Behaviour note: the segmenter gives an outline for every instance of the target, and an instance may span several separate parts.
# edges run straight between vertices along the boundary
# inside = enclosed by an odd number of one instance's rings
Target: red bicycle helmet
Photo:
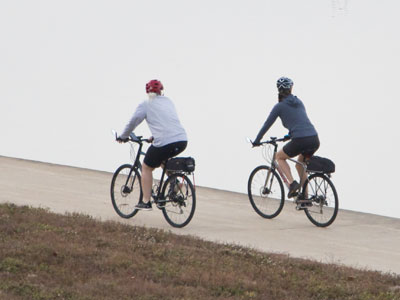
[[[162,90],[163,90],[163,86],[161,82],[158,80],[150,80],[146,85],[146,93],[155,93],[159,95],[160,95]]]

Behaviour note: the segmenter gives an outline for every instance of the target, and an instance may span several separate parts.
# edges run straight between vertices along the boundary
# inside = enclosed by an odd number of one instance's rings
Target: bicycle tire
[[[166,220],[170,225],[177,228],[181,228],[187,225],[193,217],[196,206],[196,195],[194,187],[191,181],[185,174],[179,173],[175,173],[168,177],[162,188],[162,201],[165,201],[161,209]]]
[[[304,209],[306,215],[311,222],[315,225],[319,227],[326,227],[332,224],[336,218],[338,213],[339,206],[339,202],[337,192],[331,180],[325,175],[321,173],[315,173],[310,175],[304,183],[302,192],[305,199],[309,199],[312,200],[312,206],[308,208]]]
[[[135,169],[133,169],[131,174],[132,165],[128,164],[124,164],[119,167],[114,173],[112,178],[110,191],[111,195],[112,204],[115,210],[120,217],[128,219],[134,216],[138,211],[135,207],[138,202],[142,201],[143,196],[141,184],[141,177],[139,172]],[[130,174],[129,180],[126,177]],[[126,184],[128,180],[129,184],[127,186]]]
[[[284,189],[282,181],[278,174],[275,170],[272,170],[271,176],[269,182],[269,188],[265,188],[265,183],[268,171],[271,169],[269,166],[262,165],[255,168],[251,173],[249,177],[248,184],[248,196],[251,204],[253,208],[260,216],[264,218],[271,219],[279,215],[283,208],[285,199]]]

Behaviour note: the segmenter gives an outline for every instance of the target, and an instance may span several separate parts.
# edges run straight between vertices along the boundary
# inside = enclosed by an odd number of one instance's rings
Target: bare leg
[[[305,181],[306,181],[307,177],[307,173],[306,173],[304,168],[300,164],[296,164],[296,168],[300,178],[300,182],[301,186],[303,186]],[[304,196],[303,200],[309,199],[308,198],[308,187],[306,187],[304,191],[303,189],[303,196]],[[305,161],[305,157],[303,155],[299,155],[298,160],[298,161],[303,163]]]
[[[298,164],[296,164],[296,168],[299,175],[300,180],[300,184],[303,185],[304,183],[306,178],[306,174],[304,169],[302,165]],[[304,157],[301,153],[298,157],[298,162],[304,163],[305,158]]]
[[[286,159],[290,158],[282,149],[278,151],[276,155],[276,159],[281,170],[283,172],[287,179],[289,184],[291,184],[294,180],[291,173],[290,167],[286,160]]]
[[[154,169],[148,166],[144,163],[142,165],[142,180],[141,184],[142,184],[143,197],[143,201],[144,203],[148,203],[150,200],[152,186],[153,182],[153,178],[152,173]]]

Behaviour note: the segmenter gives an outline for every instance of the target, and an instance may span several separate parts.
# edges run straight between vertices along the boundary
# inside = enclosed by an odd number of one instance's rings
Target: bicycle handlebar
[[[143,139],[143,136],[137,136],[132,132],[127,139],[122,139],[120,138],[115,130],[112,130],[113,135],[115,135],[115,140],[117,141],[119,140],[125,142],[131,141],[129,142],[135,142],[141,144],[144,142],[151,143],[152,143],[152,139]]]
[[[269,144],[276,145],[277,142],[284,142],[289,140],[292,138],[288,135],[286,135],[282,138],[272,137],[270,137],[270,140],[260,142],[258,145]]]
[[[285,136],[282,138],[270,137],[270,140],[262,142],[260,143],[263,144],[273,144],[277,142],[283,142],[287,141],[291,139],[290,136]]]
[[[150,139],[143,139],[143,136],[137,136],[133,133],[131,133],[128,139],[128,140],[133,142],[140,143],[145,142],[150,143],[153,141]]]

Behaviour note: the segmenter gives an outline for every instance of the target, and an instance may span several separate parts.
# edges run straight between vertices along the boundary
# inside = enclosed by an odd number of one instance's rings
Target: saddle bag
[[[313,156],[308,160],[307,165],[307,171],[312,172],[332,173],[336,172],[335,171],[335,166],[334,162],[327,158],[317,156]]]
[[[183,172],[187,172],[189,173],[194,171],[195,169],[195,162],[194,158],[190,157],[175,157],[168,160],[166,166],[166,170],[169,171],[177,172],[178,171]]]

